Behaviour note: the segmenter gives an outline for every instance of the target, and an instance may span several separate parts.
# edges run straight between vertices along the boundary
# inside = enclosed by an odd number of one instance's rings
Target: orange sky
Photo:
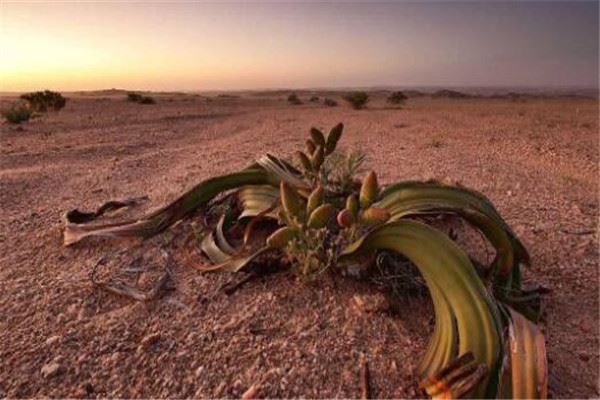
[[[45,88],[64,90],[119,88],[165,90],[194,90],[392,85],[503,86],[596,86],[598,71],[598,3],[482,3],[280,4],[220,4],[181,2],[173,4],[149,2],[105,3],[64,2],[18,3],[2,1],[0,7],[0,91],[19,91]]]

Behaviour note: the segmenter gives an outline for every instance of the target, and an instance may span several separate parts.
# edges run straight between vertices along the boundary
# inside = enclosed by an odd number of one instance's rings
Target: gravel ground
[[[218,288],[236,276],[198,273],[192,266],[206,262],[188,248],[180,233],[187,234],[185,224],[145,242],[87,241],[65,249],[61,244],[61,212],[76,206],[92,209],[110,199],[148,195],[152,201],[133,211],[139,213],[162,205],[204,178],[237,169],[266,151],[285,156],[302,146],[311,125],[328,128],[341,121],[347,125],[342,145],[369,153],[368,167],[378,170],[380,182],[421,178],[449,178],[487,194],[530,249],[534,265],[524,273],[527,281],[550,287],[543,324],[548,343],[551,397],[598,397],[599,346],[598,259],[598,100],[557,98],[514,101],[503,99],[414,99],[401,109],[388,107],[377,97],[366,110],[354,111],[344,105],[330,109],[316,104],[291,106],[279,97],[243,95],[237,98],[161,94],[156,105],[139,105],[125,102],[123,96],[73,95],[63,111],[33,119],[19,127],[0,124],[0,245],[0,397],[239,397],[249,390],[262,397],[356,397],[360,395],[360,358],[367,357],[374,397],[417,397],[412,369],[426,345],[433,324],[432,309],[427,298],[408,297],[394,300],[393,310],[385,307],[367,312],[356,306],[355,295],[376,303],[382,297],[367,283],[328,277],[307,285],[285,271],[250,281],[230,297]],[[111,257],[99,274],[103,277],[121,273],[124,265],[140,268],[139,285],[148,287],[160,273],[159,247],[169,244],[177,256],[174,268],[174,290],[155,302],[137,303],[94,289],[89,280],[90,270],[103,254]]]

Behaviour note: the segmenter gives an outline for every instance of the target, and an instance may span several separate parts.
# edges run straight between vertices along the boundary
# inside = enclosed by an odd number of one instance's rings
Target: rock
[[[583,352],[581,352],[578,354],[580,359],[585,362],[588,362],[590,358],[588,354]]]
[[[390,306],[389,302],[386,297],[382,294],[378,294],[368,295],[357,295],[353,296],[353,301],[356,306],[360,311],[368,313],[379,312],[385,312],[389,310]]]
[[[46,339],[45,343],[47,346],[51,346],[56,344],[63,338],[59,335],[55,335]]]
[[[222,381],[219,385],[215,390],[213,397],[218,398],[218,397],[222,397],[222,394],[226,388],[227,384],[225,381]]]
[[[61,368],[60,364],[54,362],[46,364],[42,367],[41,372],[42,376],[47,379],[49,379],[58,375],[62,372],[62,368]]]
[[[245,400],[254,399],[258,397],[259,391],[260,386],[257,384],[253,384],[243,393],[241,398]]]
[[[147,348],[151,346],[159,341],[161,337],[160,333],[154,333],[146,336],[142,339],[141,344],[142,348]]]
[[[94,393],[94,388],[92,384],[88,382],[84,385],[84,389],[88,396]]]
[[[199,378],[202,374],[204,370],[204,366],[201,366],[197,368],[195,372],[196,377]]]

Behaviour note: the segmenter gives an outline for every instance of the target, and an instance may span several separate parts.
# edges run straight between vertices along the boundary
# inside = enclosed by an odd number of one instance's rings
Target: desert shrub
[[[309,102],[319,102],[319,97],[317,96],[312,96],[309,100]]]
[[[357,91],[346,94],[343,98],[355,109],[363,109],[369,100],[369,96],[366,92],[360,91]]]
[[[141,104],[155,104],[156,102],[154,98],[149,96],[143,96],[139,102]]]
[[[127,94],[127,100],[131,102],[140,102],[142,98],[142,94],[141,96],[140,94],[131,92]]]
[[[394,105],[399,105],[404,103],[408,98],[402,91],[398,91],[391,93],[389,97],[387,98],[387,102]]]
[[[149,96],[141,96],[143,95],[136,93],[132,92],[127,94],[127,100],[131,102],[134,102],[140,104],[154,104],[156,103],[155,99]]]
[[[434,98],[442,98],[459,99],[463,99],[473,97],[469,95],[461,92],[460,92],[453,90],[444,89],[434,92],[431,96]]]
[[[420,385],[431,398],[546,398],[548,371],[543,333],[537,325],[542,310],[541,295],[546,291],[521,286],[522,268],[531,262],[527,249],[485,196],[464,186],[431,180],[398,182],[381,186],[374,170],[359,178],[365,155],[359,152],[341,155],[338,146],[344,127],[340,122],[327,133],[312,127],[304,149],[296,152],[299,168],[271,154],[260,157],[249,167],[202,181],[173,202],[149,214],[121,222],[98,223],[82,228],[81,215],[99,217],[106,204],[95,213],[68,212],[64,236],[65,246],[91,236],[138,237],[149,238],[178,223],[183,239],[191,233],[198,239],[201,250],[214,265],[196,264],[198,270],[232,273],[246,269],[248,275],[222,291],[229,294],[248,279],[287,268],[303,280],[315,280],[325,272],[360,277],[360,271],[377,276],[382,287],[392,280],[401,296],[408,291],[429,289],[435,314],[435,325],[428,349],[417,367],[422,378]],[[457,241],[454,234],[439,226],[440,219],[450,215],[463,219],[486,238],[496,254],[484,262],[474,261],[463,247],[469,239]],[[170,276],[171,251],[187,252],[186,248],[161,246],[165,261],[165,272],[149,293],[116,281],[94,283],[109,292],[141,301],[155,298]],[[192,232],[184,232],[187,223]]]
[[[22,122],[26,121],[30,119],[32,115],[32,111],[27,107],[23,105],[17,105],[12,107],[1,112],[2,117],[9,123],[18,124]]]
[[[296,93],[292,93],[288,96],[287,100],[290,104],[297,105],[302,104],[302,102],[299,98]]]
[[[41,91],[28,93],[21,95],[21,99],[25,100],[29,106],[30,110],[37,112],[46,112],[52,110],[57,111],[63,108],[66,104],[66,98],[62,96],[62,94],[48,90],[44,90],[46,91]]]
[[[325,98],[323,102],[323,104],[329,107],[334,107],[338,105],[337,101],[334,100],[329,98]]]

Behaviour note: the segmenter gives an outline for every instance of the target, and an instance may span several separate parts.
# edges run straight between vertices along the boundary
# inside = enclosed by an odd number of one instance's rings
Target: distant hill
[[[435,92],[431,94],[431,97],[436,98],[443,98],[460,99],[464,99],[474,97],[474,96],[461,92],[453,90],[446,89],[442,89]]]

